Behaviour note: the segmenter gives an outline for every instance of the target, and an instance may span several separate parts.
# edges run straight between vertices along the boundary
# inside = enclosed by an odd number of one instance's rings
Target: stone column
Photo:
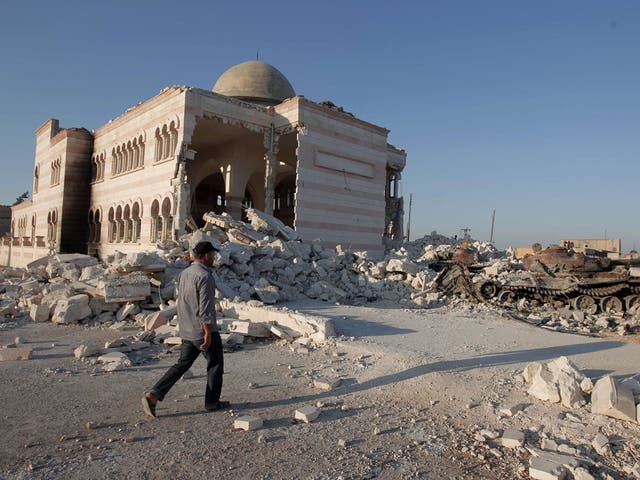
[[[270,215],[273,215],[273,204],[275,192],[275,183],[277,162],[278,144],[278,136],[276,135],[274,126],[272,123],[270,127],[264,134],[263,140],[266,151],[264,156],[265,162],[265,201],[264,212]]]

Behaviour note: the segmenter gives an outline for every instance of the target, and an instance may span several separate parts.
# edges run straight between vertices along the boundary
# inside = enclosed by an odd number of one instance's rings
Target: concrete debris
[[[630,388],[610,376],[605,376],[596,382],[591,395],[592,413],[600,414],[624,420],[637,421],[637,416],[636,407],[633,392]]]
[[[294,417],[297,421],[298,420],[302,421],[306,423],[310,423],[318,418],[320,414],[320,410],[314,406],[306,406],[295,410]]]
[[[263,420],[257,417],[252,416],[248,415],[244,415],[235,419],[233,425],[234,429],[239,429],[247,431],[251,431],[260,429],[263,425]]]
[[[59,300],[56,305],[52,317],[52,323],[67,324],[80,321],[91,316],[93,312],[89,306],[89,297],[85,294],[78,294],[63,300]]]
[[[41,322],[48,322],[50,315],[50,310],[49,306],[42,304],[32,304],[29,311],[29,316],[32,321],[40,323]]]
[[[325,391],[330,391],[336,388],[340,385],[341,381],[340,379],[335,379],[327,378],[321,377],[323,378],[317,378],[313,380],[313,384],[315,388]]]
[[[32,348],[28,347],[21,347],[15,346],[12,348],[0,348],[0,362],[5,361],[28,360],[32,359]]]
[[[103,350],[97,346],[93,344],[87,344],[85,345],[81,345],[76,348],[73,353],[76,359],[80,359],[92,356],[98,355]]]
[[[599,432],[594,438],[591,444],[596,452],[601,455],[607,455],[610,451],[610,445],[609,440],[606,436]]]
[[[500,439],[501,445],[507,448],[514,449],[520,447],[524,445],[525,438],[525,434],[521,431],[517,430],[505,430],[502,435]]]
[[[566,408],[578,408],[586,404],[585,392],[581,387],[589,388],[590,383],[582,373],[570,362],[568,358],[563,356],[545,364],[535,362],[529,363],[523,372],[523,377],[530,385],[527,391],[530,395],[541,400],[556,403],[561,402]]]

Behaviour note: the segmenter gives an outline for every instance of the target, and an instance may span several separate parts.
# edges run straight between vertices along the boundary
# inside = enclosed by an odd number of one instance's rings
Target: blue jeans
[[[219,401],[223,382],[223,349],[220,336],[218,332],[211,332],[211,344],[205,351],[199,350],[203,340],[196,341],[182,340],[180,356],[177,362],[171,366],[158,382],[153,387],[150,392],[161,401],[173,386],[192,365],[201,352],[203,354],[207,362],[206,372],[207,376],[207,383],[205,393],[205,406],[212,405]]]

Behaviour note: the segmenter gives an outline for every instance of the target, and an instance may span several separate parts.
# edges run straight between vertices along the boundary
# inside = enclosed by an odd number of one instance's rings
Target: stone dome
[[[218,79],[213,88],[213,92],[251,102],[273,105],[277,104],[288,98],[296,96],[295,91],[285,76],[273,66],[261,61],[247,61],[234,66],[225,71]]]

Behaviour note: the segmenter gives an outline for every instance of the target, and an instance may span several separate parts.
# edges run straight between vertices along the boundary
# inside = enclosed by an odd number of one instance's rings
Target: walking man
[[[229,402],[220,401],[223,378],[223,349],[216,321],[215,302],[215,282],[211,268],[216,250],[210,242],[204,241],[196,244],[193,250],[194,262],[180,274],[178,284],[177,309],[179,332],[182,341],[179,359],[142,398],[142,405],[146,414],[152,417],[156,416],[155,410],[158,401],[162,401],[172,387],[192,365],[201,352],[207,361],[207,383],[205,393],[205,410],[216,411],[229,407]]]

